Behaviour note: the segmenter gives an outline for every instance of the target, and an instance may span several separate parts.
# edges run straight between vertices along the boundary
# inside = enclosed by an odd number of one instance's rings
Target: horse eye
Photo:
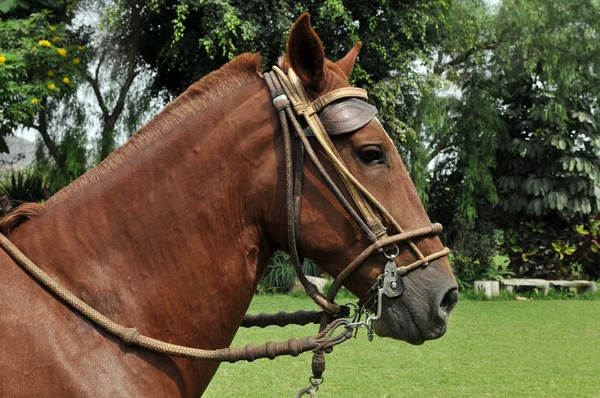
[[[358,153],[361,160],[365,163],[370,165],[379,164],[385,164],[386,162],[385,155],[380,146],[374,145],[370,145],[361,148]]]

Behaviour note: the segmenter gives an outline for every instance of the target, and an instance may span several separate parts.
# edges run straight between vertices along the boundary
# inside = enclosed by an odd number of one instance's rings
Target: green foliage
[[[480,216],[473,220],[467,219],[460,210],[464,176],[459,168],[453,170],[450,174],[446,174],[450,168],[439,166],[434,170],[429,199],[429,214],[432,221],[443,223],[445,227],[441,237],[445,244],[453,249],[450,259],[453,270],[461,289],[472,287],[473,281],[479,279],[496,279],[506,276],[506,271],[498,266],[493,260],[496,250],[496,227],[492,221],[488,203],[480,197],[475,204]]]
[[[501,106],[501,115],[506,128],[498,149],[496,174],[502,210],[517,217],[527,216],[551,216],[557,213],[568,219],[579,216],[593,214],[597,211],[600,197],[600,162],[598,158],[600,146],[599,114],[597,98],[600,94],[600,76],[594,72],[600,65],[600,45],[594,37],[600,32],[600,24],[597,17],[600,13],[600,4],[589,0],[577,4],[554,1],[533,1],[524,5],[510,0],[500,11],[499,29],[509,29],[520,38],[509,46],[499,46],[496,52],[496,62],[493,68],[496,82],[495,99]],[[517,13],[511,12],[518,4],[521,10]]]
[[[288,292],[296,280],[296,274],[290,262],[289,256],[283,252],[276,252],[272,258],[264,273],[258,288],[258,292],[263,293],[283,293]],[[319,266],[312,260],[306,259],[302,265],[303,273],[310,276],[315,276],[319,275],[321,271]]]
[[[40,174],[44,176],[48,183],[48,190],[53,194],[67,185],[86,172],[88,163],[88,152],[86,148],[87,139],[85,130],[81,129],[67,127],[61,136],[56,136],[56,151],[62,164],[64,164],[64,168],[58,167],[56,160],[53,156],[49,156],[47,148],[40,142],[36,152],[36,168]]]
[[[563,278],[579,278],[584,277],[594,280],[600,277],[600,252],[598,245],[598,239],[600,235],[600,221],[593,219],[580,218],[581,225],[558,215],[554,215],[551,222],[546,223],[544,218],[520,222],[513,228],[508,228],[504,234],[503,249],[511,258],[510,268],[517,274],[521,276],[558,279]]]
[[[13,170],[0,181],[0,193],[7,195],[9,200],[17,202],[39,202],[47,198],[46,181],[41,175],[35,172],[20,170]]]
[[[71,35],[63,24],[52,25],[52,16],[47,12],[41,12],[22,19],[0,20],[0,151],[6,152],[7,148],[2,137],[13,132],[18,127],[39,127],[39,114],[45,110],[47,98],[60,98],[74,94],[78,77],[83,67],[81,62],[85,57],[85,49],[75,43]]]
[[[139,53],[145,62],[157,71],[154,82],[154,89],[166,89],[169,96],[178,95],[191,84],[224,64],[240,53],[260,51],[266,68],[276,64],[277,60],[284,52],[290,27],[300,14],[307,11],[311,14],[313,25],[324,43],[327,56],[333,60],[340,59],[357,41],[362,41],[363,47],[351,78],[352,82],[369,90],[371,99],[379,108],[381,121],[390,135],[402,150],[404,145],[417,151],[418,135],[414,130],[415,110],[424,86],[429,84],[419,73],[417,64],[428,58],[433,50],[431,43],[437,40],[436,32],[448,6],[444,0],[416,1],[412,0],[367,2],[354,0],[298,1],[247,1],[234,3],[220,0],[165,2],[148,0],[141,14],[140,33],[142,37],[137,46]],[[410,156],[412,149],[404,150],[410,170],[415,159],[413,176],[420,176],[425,163],[417,156]],[[115,5],[114,19],[118,25],[123,10],[137,3],[126,0]],[[416,182],[419,187],[427,185],[425,180]]]
[[[597,99],[600,93],[599,75],[600,45],[596,39],[600,30],[600,4],[591,0],[576,3],[539,0],[524,2],[516,0],[504,1],[494,8],[479,0],[463,0],[452,2],[438,31],[440,37],[436,57],[426,64],[426,81],[431,82],[430,94],[422,90],[416,118],[414,148],[409,142],[411,165],[420,163],[419,172],[436,169],[426,165],[432,161],[460,179],[460,189],[454,190],[459,202],[458,209],[469,222],[475,220],[480,200],[500,205],[500,216],[506,228],[522,216],[560,214],[567,218],[596,213],[600,195],[599,116]]]
[[[274,254],[270,263],[267,267],[264,274],[259,287],[259,291],[267,293],[283,293],[288,291],[292,286],[295,280],[295,273],[284,253],[279,252]]]
[[[477,279],[478,272],[480,268],[480,264],[476,261],[458,251],[454,251],[449,258],[454,275],[461,290],[473,287],[473,281]]]
[[[70,18],[69,14],[74,10],[77,5],[77,0],[0,0],[0,10],[3,19],[21,19],[26,18],[32,14],[48,11],[52,12],[57,23],[66,23]]]

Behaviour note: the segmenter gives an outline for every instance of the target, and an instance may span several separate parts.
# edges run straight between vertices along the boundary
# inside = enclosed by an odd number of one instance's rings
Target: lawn
[[[481,302],[462,300],[451,315],[449,331],[442,339],[415,346],[387,339],[375,338],[374,342],[368,342],[364,333],[359,334],[358,338],[337,347],[328,358],[324,384],[319,391],[318,397],[600,397],[600,301],[497,301]],[[251,363],[223,364],[206,392],[205,397],[293,397],[299,388],[308,385],[311,355],[307,353],[295,358],[284,357],[271,361],[264,359]],[[276,341],[313,334],[316,326],[255,329],[241,329],[234,342],[235,346],[272,340]],[[305,299],[282,296],[255,296],[250,309],[251,313],[312,308],[311,302]]]

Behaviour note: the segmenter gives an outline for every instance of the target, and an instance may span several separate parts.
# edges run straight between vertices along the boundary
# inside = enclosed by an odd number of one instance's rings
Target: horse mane
[[[6,236],[10,233],[10,231],[16,228],[17,226],[26,221],[37,217],[47,211],[44,205],[36,203],[24,203],[8,214],[0,220],[0,233]]]
[[[222,99],[232,94],[238,89],[255,81],[260,77],[261,57],[259,53],[246,53],[238,56],[218,70],[212,72],[190,86],[187,90],[168,105],[150,121],[136,132],[127,142],[112,153],[97,166],[84,174],[51,197],[46,203],[46,207],[51,207],[65,202],[89,185],[100,181],[106,176],[133,157],[138,151],[146,146],[158,136],[169,133],[193,116],[206,109]]]

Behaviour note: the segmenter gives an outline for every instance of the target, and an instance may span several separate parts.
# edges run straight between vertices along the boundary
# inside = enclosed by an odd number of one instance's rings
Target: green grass
[[[534,301],[478,301],[462,300],[451,315],[449,330],[442,339],[415,346],[387,339],[375,338],[374,342],[368,342],[364,333],[360,333],[357,339],[338,346],[328,358],[324,384],[319,391],[318,397],[589,397],[600,397],[600,301],[570,300]],[[205,397],[291,397],[302,387],[308,385],[311,354],[304,354],[296,358],[284,357],[271,361],[263,359],[251,363],[223,364],[206,392]],[[234,342],[235,346],[272,340],[277,341],[314,334],[317,326],[313,326],[240,330]],[[314,308],[309,300],[284,296],[256,296],[251,305],[250,313]]]

